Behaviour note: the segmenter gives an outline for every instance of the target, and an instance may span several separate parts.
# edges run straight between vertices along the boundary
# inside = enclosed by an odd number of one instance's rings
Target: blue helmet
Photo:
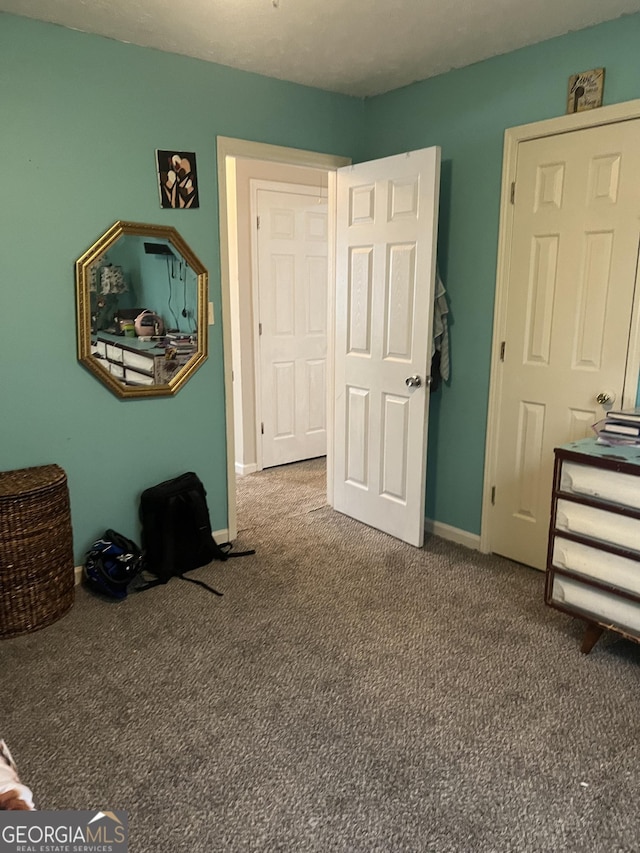
[[[119,599],[123,599],[127,596],[128,586],[131,582],[142,569],[143,560],[141,552],[136,543],[110,529],[105,532],[103,537],[95,542],[87,553],[84,569],[84,573],[87,584],[94,591]]]

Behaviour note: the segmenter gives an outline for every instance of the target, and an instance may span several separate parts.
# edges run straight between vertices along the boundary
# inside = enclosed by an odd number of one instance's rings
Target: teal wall
[[[187,470],[197,470],[207,489],[214,530],[226,527],[226,455],[221,322],[210,328],[208,361],[173,399],[118,400],[76,361],[74,262],[117,219],[175,226],[210,272],[210,288],[216,317],[221,319],[215,136],[222,135],[357,157],[365,102],[217,66],[213,64],[126,44],[0,13],[0,147],[4,161],[0,215],[0,297],[3,367],[0,371],[0,470],[57,462],[68,472],[76,556],[79,564],[89,543],[109,526],[138,539],[137,508],[141,489]],[[155,148],[196,151],[201,207],[195,211],[160,210],[155,164]]]
[[[432,395],[428,457],[427,516],[476,534],[480,531],[487,411],[504,129],[564,114],[568,77],[575,72],[605,66],[604,104],[610,104],[640,97],[640,15],[635,15],[539,44],[379,96],[366,102],[365,160],[438,144],[442,149],[439,260],[450,303],[452,367],[451,382]]]
[[[221,318],[216,163],[217,134],[349,156],[356,161],[439,144],[443,155],[439,256],[451,307],[452,380],[432,396],[428,468],[427,515],[473,533],[479,533],[495,276],[503,134],[504,128],[564,114],[568,75],[591,67],[606,66],[605,104],[640,97],[640,14],[582,31],[364,101],[315,90],[0,13],[0,146],[5,158],[0,209],[2,353],[0,431],[0,470],[57,462],[69,476],[77,562],[94,537],[110,526],[137,539],[137,500],[143,488],[187,470],[197,470],[208,490],[213,528],[226,527],[226,461],[221,322],[209,329],[210,358],[174,399],[119,401],[76,362],[73,263],[117,219],[175,225],[208,269],[216,317]],[[155,148],[196,151],[201,208],[188,211],[160,210],[154,160]]]

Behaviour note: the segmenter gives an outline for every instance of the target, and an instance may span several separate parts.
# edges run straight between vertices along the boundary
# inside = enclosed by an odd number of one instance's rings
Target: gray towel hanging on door
[[[432,367],[437,366],[440,378],[448,382],[450,375],[449,341],[448,322],[448,308],[445,289],[438,270],[436,270],[436,276],[434,302],[432,355]],[[438,377],[434,376],[432,368],[432,376],[435,386],[439,384]],[[434,360],[436,353],[439,355],[434,366]]]

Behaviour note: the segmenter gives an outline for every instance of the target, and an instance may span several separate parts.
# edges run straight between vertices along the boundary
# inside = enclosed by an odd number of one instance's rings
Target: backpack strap
[[[206,589],[217,596],[222,597],[223,594],[204,582],[199,580],[187,577],[185,574],[180,574],[173,576],[182,580],[191,582]],[[160,585],[164,585],[166,581],[156,578],[147,582],[142,586],[135,587],[135,592],[145,591],[153,587]]]
[[[255,549],[250,549],[239,552],[231,553],[233,546],[232,542],[216,543],[214,538],[214,541],[215,548],[223,555],[219,558],[225,560],[230,558],[246,556],[247,555],[252,555],[256,553]]]
[[[229,550],[226,554],[227,558],[243,557],[242,556],[252,555],[256,553],[255,549],[250,549],[238,552],[232,553],[229,552],[232,547],[233,547],[231,543],[225,543],[221,548],[227,545],[229,546]]]
[[[182,580],[191,582],[209,591],[217,596],[222,597],[223,594],[204,582],[193,578],[187,577],[184,573],[176,576]]]

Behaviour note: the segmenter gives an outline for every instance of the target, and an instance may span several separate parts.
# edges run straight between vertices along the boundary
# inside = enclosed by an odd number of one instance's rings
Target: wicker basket
[[[56,621],[70,609],[74,600],[74,567],[69,499],[66,473],[56,464],[0,473],[0,638],[6,638],[40,629]]]

